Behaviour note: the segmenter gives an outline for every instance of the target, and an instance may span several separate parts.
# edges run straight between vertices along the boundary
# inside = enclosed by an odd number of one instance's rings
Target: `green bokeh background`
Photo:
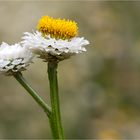
[[[73,57],[60,63],[59,66],[59,85],[62,117],[66,135],[67,138],[79,138],[114,139],[129,139],[140,138],[140,13],[140,1],[84,1],[41,1],[0,1],[0,42],[4,41],[10,44],[21,41],[21,37],[25,31],[31,32],[36,30],[36,26],[39,19],[42,15],[47,15],[59,18],[71,19],[78,22],[79,30],[79,36],[83,36],[90,41],[90,45],[87,48],[87,52]],[[13,77],[7,77],[3,75],[0,75],[0,138],[27,138],[32,139],[47,138],[51,137],[48,120],[44,113],[27,93],[17,82]],[[49,104],[49,90],[47,74],[47,64],[35,58],[33,65],[29,66],[27,71],[23,72],[24,76],[29,82]]]

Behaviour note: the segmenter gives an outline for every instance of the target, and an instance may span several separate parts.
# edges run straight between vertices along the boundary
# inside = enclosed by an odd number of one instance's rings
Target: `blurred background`
[[[82,138],[111,139],[129,139],[140,138],[140,13],[140,1],[126,1],[64,1],[18,1],[0,1],[0,42],[4,41],[11,44],[21,41],[21,37],[25,31],[31,32],[35,31],[38,21],[42,15],[47,15],[58,18],[62,18],[74,20],[78,22],[79,30],[79,36],[83,36],[90,41],[90,45],[87,46],[87,52],[73,57],[60,63],[59,66],[59,85],[62,117],[65,130],[66,137],[78,139]],[[27,138],[32,139],[47,138],[51,138],[48,120],[45,114],[36,103],[18,83],[14,78],[0,75],[0,138]],[[49,103],[49,85],[47,75],[47,64],[39,60],[35,59],[33,64],[29,66],[27,71],[23,72],[24,76],[36,91]]]

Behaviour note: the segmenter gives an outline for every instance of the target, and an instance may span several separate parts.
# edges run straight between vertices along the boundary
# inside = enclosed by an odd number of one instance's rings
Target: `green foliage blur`
[[[129,139],[140,138],[140,13],[140,2],[128,1],[55,1],[38,1],[0,1],[0,42],[4,41],[11,44],[21,41],[21,37],[25,31],[31,32],[36,30],[36,26],[40,16],[47,15],[58,18],[62,18],[74,20],[78,22],[79,30],[79,36],[83,36],[90,41],[90,45],[87,46],[87,52],[73,57],[70,59],[59,63],[59,86],[63,124],[65,129],[66,137],[78,139],[82,138],[111,139]],[[2,75],[0,75],[0,138],[27,138],[32,139],[51,138],[48,119],[44,113],[31,97],[27,93],[17,82],[14,78]],[[49,103],[49,87],[47,75],[47,64],[41,60],[35,59],[33,64],[28,67],[27,71],[23,72],[24,76],[36,91]]]

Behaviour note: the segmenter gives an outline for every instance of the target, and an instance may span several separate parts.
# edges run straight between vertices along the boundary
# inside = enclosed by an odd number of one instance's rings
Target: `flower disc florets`
[[[25,70],[25,68],[33,61],[31,61],[33,57],[32,53],[28,49],[24,47],[19,44],[9,45],[8,44],[3,42],[0,46],[0,73],[3,73],[9,75],[15,73],[15,72]]]
[[[38,30],[42,32],[42,33],[46,35],[51,35],[49,36],[54,37],[58,39],[69,39],[74,37],[78,34],[78,30],[77,23],[74,21],[62,19],[55,19],[51,17],[47,16],[43,16],[39,21],[38,26],[37,25]]]

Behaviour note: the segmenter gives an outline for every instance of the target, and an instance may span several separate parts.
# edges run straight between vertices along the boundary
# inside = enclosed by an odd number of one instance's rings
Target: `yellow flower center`
[[[74,37],[78,34],[78,30],[77,23],[74,21],[62,19],[55,19],[51,17],[47,16],[43,16],[39,21],[38,26],[37,24],[37,29],[43,33],[45,35],[46,35],[50,34],[52,38],[53,37],[54,37],[58,39],[70,39]]]

